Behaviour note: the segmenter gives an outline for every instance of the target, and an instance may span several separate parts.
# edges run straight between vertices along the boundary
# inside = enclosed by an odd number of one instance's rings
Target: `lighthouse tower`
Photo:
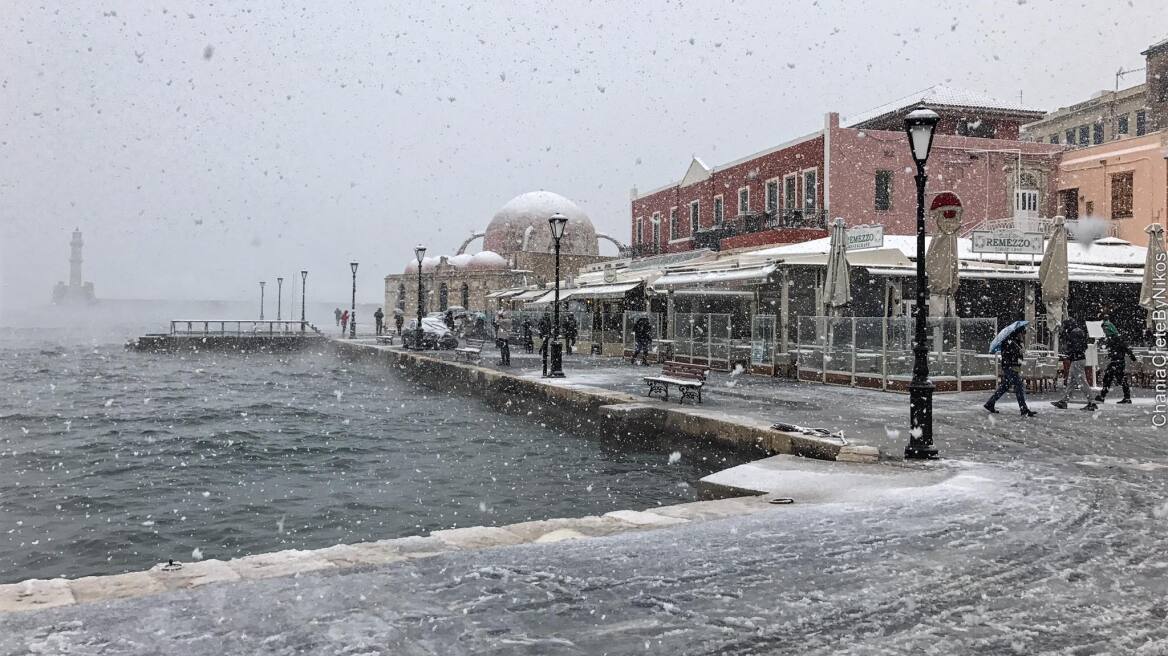
[[[92,282],[83,281],[82,266],[83,261],[82,250],[84,244],[81,231],[77,228],[73,231],[70,243],[71,250],[69,261],[70,266],[68,284],[59,281],[54,287],[52,296],[54,303],[86,304],[95,303],[94,287]]]
[[[69,287],[78,288],[82,287],[83,283],[82,272],[82,251],[83,243],[82,234],[78,227],[72,234],[72,239],[70,243],[71,249],[70,264]]]

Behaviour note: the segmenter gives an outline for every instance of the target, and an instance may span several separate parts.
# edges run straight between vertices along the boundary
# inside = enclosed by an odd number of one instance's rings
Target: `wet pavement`
[[[1131,406],[1104,405],[1099,412],[1058,411],[1046,403],[1058,395],[1047,392],[1031,402],[1041,415],[1028,420],[1008,411],[992,416],[980,408],[985,393],[936,396],[936,434],[943,461],[925,464],[890,461],[869,467],[939,470],[946,475],[926,485],[874,489],[823,502],[807,491],[790,490],[795,503],[751,515],[600,538],[459,552],[365,569],[212,586],[151,597],[0,616],[0,654],[52,653],[477,654],[919,654],[1168,653],[1168,558],[1163,549],[1168,503],[1166,432],[1151,425],[1153,405],[1146,392]],[[896,456],[906,440],[907,395],[714,374],[705,404],[729,413],[748,413],[836,429]],[[570,382],[634,391],[645,368],[572,358],[565,365]],[[523,355],[512,360],[522,375],[539,375]]]

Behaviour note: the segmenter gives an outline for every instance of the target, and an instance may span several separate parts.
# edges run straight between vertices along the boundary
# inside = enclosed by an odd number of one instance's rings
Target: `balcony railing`
[[[828,209],[812,208],[790,209],[768,212],[767,229],[788,228],[811,228],[826,229],[828,213]]]

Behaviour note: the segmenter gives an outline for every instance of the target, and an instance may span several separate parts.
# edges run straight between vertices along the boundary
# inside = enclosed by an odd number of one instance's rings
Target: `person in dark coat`
[[[525,317],[521,326],[524,349],[526,353],[534,353],[533,340],[533,331],[530,319]]]
[[[399,313],[395,313],[395,323],[397,335],[401,337],[404,323],[404,318],[403,314]]]
[[[382,308],[378,308],[374,314],[375,322],[375,331],[378,336],[383,335],[384,319],[384,314]]]
[[[574,315],[569,314],[564,322],[563,331],[565,351],[567,354],[571,354],[578,335],[578,324]]]
[[[1063,398],[1051,404],[1058,408],[1067,409],[1071,394],[1071,390],[1075,388],[1081,389],[1086,400],[1086,405],[1082,409],[1088,411],[1098,410],[1091,395],[1091,388],[1086,379],[1086,352],[1088,348],[1088,337],[1086,327],[1082,321],[1069,317],[1064,323],[1060,337],[1060,343],[1064,356],[1070,363]]]
[[[340,308],[336,308],[334,313],[335,317],[336,325],[340,326],[341,322],[342,311]]]
[[[1014,389],[1021,416],[1026,417],[1032,417],[1038,414],[1029,409],[1026,402],[1024,383],[1019,372],[1023,353],[1022,337],[1024,333],[1024,328],[1020,328],[1013,333],[1004,341],[1000,352],[1001,374],[1001,380],[999,386],[989,400],[984,404],[984,408],[991,413],[998,413],[995,404],[1010,388]]]
[[[549,343],[552,330],[552,323],[550,315],[545,312],[538,322],[538,334],[541,339],[540,355],[546,358],[548,354]]]
[[[1105,371],[1102,389],[1095,398],[1096,402],[1103,403],[1113,382],[1118,382],[1121,386],[1123,393],[1123,397],[1118,404],[1131,404],[1131,392],[1128,378],[1126,372],[1126,358],[1135,363],[1136,359],[1126,340],[1122,336],[1114,324],[1109,321],[1104,321],[1103,326],[1108,357],[1108,364]]]
[[[443,318],[444,323],[448,329],[453,333],[455,329],[455,322],[452,310],[447,310]]]
[[[648,318],[642,316],[635,321],[633,329],[635,348],[631,361],[632,364],[636,364],[637,355],[640,354],[642,358],[642,365],[648,365],[647,358],[652,341],[652,325]]]

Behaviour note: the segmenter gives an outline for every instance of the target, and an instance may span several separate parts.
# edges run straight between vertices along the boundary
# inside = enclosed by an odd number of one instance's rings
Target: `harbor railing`
[[[170,320],[170,334],[174,336],[192,336],[196,337],[215,336],[287,336],[319,333],[315,326],[306,321],[294,320]]]

